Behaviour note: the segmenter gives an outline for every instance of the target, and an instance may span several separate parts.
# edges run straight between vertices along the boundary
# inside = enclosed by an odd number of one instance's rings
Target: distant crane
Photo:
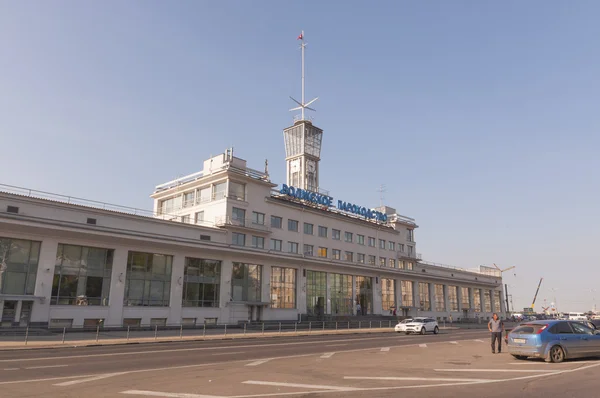
[[[502,273],[510,270],[516,268],[516,266],[512,266],[504,269],[499,268],[495,263],[493,263],[494,267],[502,274]]]
[[[531,305],[531,309],[532,311],[534,310],[534,306],[539,290],[543,280],[543,278],[540,278],[540,279],[535,295],[533,299],[533,301]]]

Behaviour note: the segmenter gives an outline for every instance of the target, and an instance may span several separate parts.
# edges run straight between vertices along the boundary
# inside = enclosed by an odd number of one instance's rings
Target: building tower
[[[318,192],[319,188],[319,165],[323,130],[313,125],[311,120],[308,120],[305,116],[305,110],[315,111],[310,105],[316,101],[318,97],[305,103],[305,50],[306,44],[304,40],[304,31],[297,38],[301,40],[302,68],[301,84],[302,88],[301,93],[302,97],[300,102],[291,97],[290,98],[299,106],[289,110],[292,111],[301,110],[301,115],[294,116],[294,124],[283,131],[286,151],[286,155],[287,185],[314,192]]]

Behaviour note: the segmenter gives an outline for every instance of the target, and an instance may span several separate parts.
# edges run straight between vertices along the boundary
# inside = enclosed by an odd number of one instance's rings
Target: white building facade
[[[435,265],[421,260],[415,245],[416,222],[388,207],[371,209],[334,198],[319,188],[319,166],[322,131],[303,120],[285,130],[287,183],[279,186],[271,182],[266,164],[264,171],[252,170],[230,150],[204,162],[203,171],[157,186],[152,196],[155,210],[147,213],[125,208],[0,185],[0,322],[2,326],[30,325],[58,327],[198,324],[208,322],[234,324],[247,321],[278,321],[317,318],[389,315],[447,318],[489,318],[493,312],[505,313],[501,274],[487,269],[468,270]]]

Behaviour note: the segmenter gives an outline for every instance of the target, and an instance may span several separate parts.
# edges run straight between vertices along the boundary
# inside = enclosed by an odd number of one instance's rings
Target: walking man
[[[491,333],[491,346],[493,355],[496,351],[496,339],[497,341],[497,349],[498,353],[501,353],[502,345],[502,335],[504,331],[504,323],[498,317],[497,313],[494,313],[492,318],[488,324],[488,328]]]

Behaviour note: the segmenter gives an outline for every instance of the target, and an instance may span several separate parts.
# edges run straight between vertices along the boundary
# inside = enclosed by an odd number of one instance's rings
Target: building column
[[[353,302],[352,314],[357,315],[356,312],[356,304],[357,306],[356,297],[356,276],[352,275],[352,304]]]
[[[331,287],[333,278],[331,277],[331,273],[327,272],[326,275],[326,287],[325,308],[325,314],[332,314],[331,293],[332,289]]]
[[[235,317],[234,312],[230,304],[233,299],[232,284],[232,280],[233,262],[229,259],[221,261],[220,291],[219,300],[220,314],[219,321],[228,322],[234,320]],[[202,319],[197,319],[197,323],[205,321]],[[240,319],[243,319],[240,313]],[[247,312],[246,317],[247,319]]]
[[[307,292],[307,279],[305,275],[307,271],[303,268],[299,268],[297,271],[297,282],[296,307],[299,314],[307,314],[307,298],[306,300]]]
[[[502,314],[506,317],[508,317],[508,315],[506,307],[505,297],[503,289],[501,284],[500,291],[500,310]]]
[[[372,291],[373,295],[373,314],[383,315],[382,295],[383,285],[383,279],[380,276],[371,278],[373,287]]]
[[[443,288],[444,302],[445,311],[448,315],[451,311],[451,309],[448,298],[449,298],[448,289],[448,285],[443,285]]]
[[[181,255],[175,255],[173,257],[171,281],[170,300],[170,309],[166,324],[176,325],[180,324],[182,320],[182,297],[184,281],[185,256]]]
[[[394,291],[395,295],[395,301],[396,311],[397,315],[400,315],[400,309],[403,305],[402,301],[401,280],[399,279],[394,279],[395,287]]]
[[[126,279],[128,254],[128,250],[124,248],[118,248],[114,250],[109,298],[108,318],[104,322],[105,326],[122,326],[123,322],[123,316],[124,298]]]
[[[471,311],[475,312],[476,309],[474,305],[474,289],[472,288],[468,288],[469,296],[469,303],[471,310]],[[471,315],[474,317],[475,315],[476,314]]]
[[[413,300],[415,311],[413,312],[417,315],[414,316],[418,316],[420,311],[420,302],[419,289],[419,285],[417,281],[412,281],[413,291]]]
[[[462,314],[463,309],[462,300],[463,299],[462,294],[462,288],[459,286],[457,286],[457,292],[458,308],[458,312]]]
[[[429,310],[432,312],[436,311],[435,294],[435,283],[430,283],[428,284],[429,288],[429,300],[431,309]]]
[[[38,323],[48,324],[50,320],[49,315],[53,281],[58,247],[58,241],[50,238],[42,241],[40,249],[34,294],[36,296],[41,297],[40,301],[35,301],[33,305],[31,316],[30,323]]]

